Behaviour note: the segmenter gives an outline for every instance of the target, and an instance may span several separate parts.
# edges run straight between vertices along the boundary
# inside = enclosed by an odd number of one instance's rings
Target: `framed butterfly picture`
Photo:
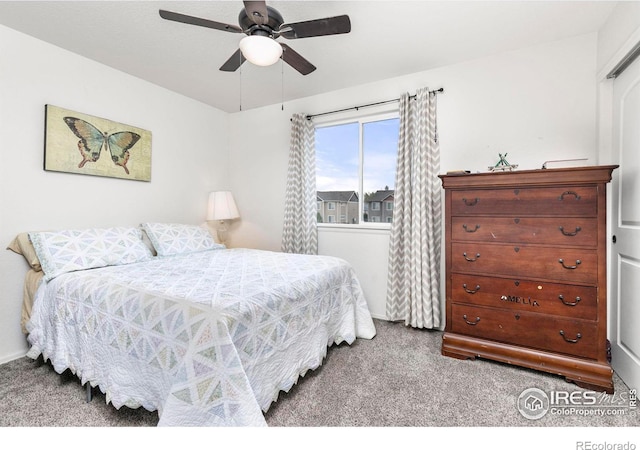
[[[45,143],[44,170],[120,178],[141,181],[151,181],[151,132],[132,126],[68,110],[52,105],[45,105]]]

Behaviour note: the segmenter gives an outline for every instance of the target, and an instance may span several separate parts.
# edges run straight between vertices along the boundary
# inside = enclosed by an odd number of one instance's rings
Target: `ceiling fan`
[[[266,1],[244,1],[244,8],[240,11],[238,19],[239,26],[232,25],[201,18],[164,10],[159,10],[159,14],[163,19],[234,33],[243,33],[247,35],[240,43],[240,47],[219,69],[223,71],[233,72],[239,68],[245,60],[261,65],[270,65],[277,61],[280,57],[287,63],[303,75],[313,72],[316,67],[286,44],[274,41],[280,37],[287,39],[297,39],[320,36],[349,33],[352,29],[349,17],[345,15],[292,23],[285,23],[280,13],[275,9],[266,5]],[[253,60],[250,50],[246,47],[256,42],[270,48],[274,53],[270,61]],[[256,57],[264,56],[266,50],[261,50]]]

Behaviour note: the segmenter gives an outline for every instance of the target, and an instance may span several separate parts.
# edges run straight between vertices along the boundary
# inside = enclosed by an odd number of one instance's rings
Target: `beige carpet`
[[[613,427],[640,426],[640,417],[629,412],[620,415],[590,416],[573,414],[559,415],[548,414],[539,420],[525,419],[517,409],[517,399],[524,389],[536,387],[546,392],[581,389],[557,376],[483,360],[465,361],[444,357],[440,354],[441,332],[416,330],[397,323],[375,321],[378,334],[373,340],[358,340],[352,346],[342,345],[330,349],[323,366],[299,380],[289,393],[283,393],[266,414],[267,424],[272,427]],[[155,426],[158,420],[157,413],[123,407],[119,411],[105,402],[105,396],[95,389],[92,403],[85,402],[85,390],[71,373],[57,374],[48,364],[25,357],[0,366],[0,427],[59,427],[63,426],[118,427]],[[614,396],[606,396],[607,402],[620,401],[622,395],[628,396],[628,389],[616,375]]]

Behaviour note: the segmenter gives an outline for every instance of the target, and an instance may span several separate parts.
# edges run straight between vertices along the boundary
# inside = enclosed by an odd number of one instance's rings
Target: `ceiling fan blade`
[[[242,33],[243,31],[240,27],[233,25],[218,22],[210,20],[169,11],[163,10],[159,10],[159,14],[164,19],[183,23],[230,32],[238,33]]]
[[[348,15],[338,16],[294,23],[282,24],[280,28],[280,35],[288,39],[296,39],[328,35],[349,33],[351,30],[351,23]]]
[[[245,0],[243,3],[248,17],[255,23],[259,25],[267,24],[269,20],[267,6],[265,1],[251,1]]]
[[[280,44],[283,48],[282,59],[288,64],[299,72],[303,75],[307,75],[317,69],[316,67],[286,44]]]
[[[239,48],[220,68],[221,71],[232,72],[237,70],[242,64],[246,60],[242,54]]]

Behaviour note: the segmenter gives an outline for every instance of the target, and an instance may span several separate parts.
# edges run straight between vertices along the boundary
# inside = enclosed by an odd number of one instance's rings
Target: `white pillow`
[[[165,256],[190,253],[225,248],[224,245],[216,243],[211,234],[206,230],[200,226],[171,223],[144,223],[140,225],[146,233],[159,256]]]
[[[66,230],[50,232],[39,232],[29,233],[29,237],[33,245],[44,272],[44,278],[47,282],[61,274],[73,271],[116,265],[128,264],[147,260],[153,257],[148,247],[143,243],[141,229],[130,227],[114,227],[102,229]]]

